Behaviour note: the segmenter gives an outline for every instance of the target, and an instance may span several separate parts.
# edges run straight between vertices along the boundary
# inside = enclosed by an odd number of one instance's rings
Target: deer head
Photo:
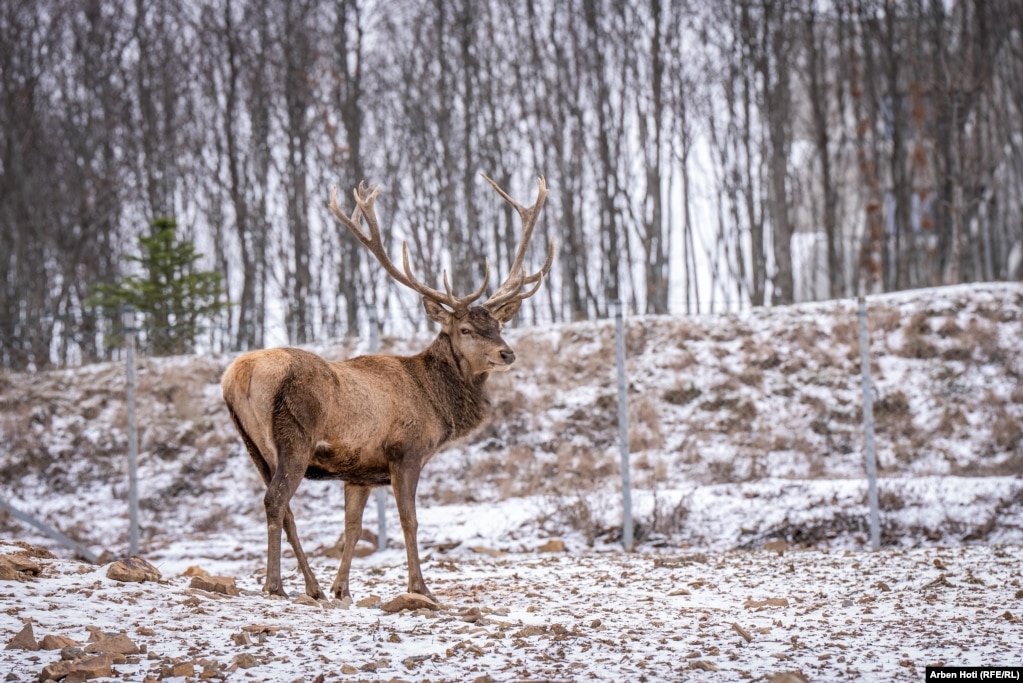
[[[539,270],[527,275],[524,265],[525,256],[538,218],[547,196],[547,187],[543,177],[538,178],[537,198],[529,208],[515,201],[488,176],[482,176],[518,214],[522,224],[522,233],[508,277],[482,305],[473,305],[486,291],[490,275],[489,258],[485,263],[483,282],[476,290],[460,298],[453,293],[445,268],[443,274],[444,292],[426,285],[412,273],[407,242],[402,243],[402,269],[398,268],[388,256],[381,239],[379,224],[375,214],[374,203],[379,191],[379,185],[371,189],[363,182],[353,192],[355,207],[350,217],[339,208],[337,186],[332,188],[329,206],[332,212],[375,257],[392,278],[421,295],[427,316],[441,326],[441,334],[450,338],[454,354],[467,374],[476,375],[509,369],[515,359],[515,354],[501,336],[501,329],[518,311],[523,301],[536,293],[552,267],[555,251],[555,240],[551,239],[546,260]],[[361,227],[364,219],[367,231]]]

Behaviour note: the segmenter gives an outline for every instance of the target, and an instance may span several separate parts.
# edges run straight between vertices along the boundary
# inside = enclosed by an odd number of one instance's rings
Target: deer
[[[363,513],[372,488],[392,486],[406,550],[409,592],[436,601],[423,579],[417,542],[416,491],[424,465],[442,448],[475,432],[489,417],[491,404],[486,385],[490,373],[509,371],[517,356],[502,336],[503,326],[517,313],[523,301],[536,294],[550,270],[555,256],[555,239],[551,239],[543,265],[528,275],[524,259],[547,194],[546,180],[540,176],[535,203],[527,207],[512,199],[495,181],[482,176],[518,214],[522,232],[508,276],[482,304],[474,304],[484,295],[490,279],[490,261],[486,258],[482,284],[468,295],[456,297],[443,271],[444,292],[426,285],[412,273],[407,242],[402,244],[402,269],[387,256],[374,206],[380,187],[370,189],[363,180],[353,192],[355,207],[349,216],[339,207],[337,187],[332,187],[328,207],[333,214],[375,258],[393,280],[419,294],[427,317],[441,328],[429,347],[413,356],[365,355],[334,363],[300,348],[277,348],[251,351],[238,356],[227,368],[220,383],[230,416],[266,487],[264,502],[267,530],[266,593],[286,597],[281,578],[281,530],[293,549],[309,598],[326,600],[302,548],[290,502],[303,479],[330,479],[343,481],[344,528],[341,561],[331,590],[334,599],[351,599],[349,577],[354,550],[362,531]]]

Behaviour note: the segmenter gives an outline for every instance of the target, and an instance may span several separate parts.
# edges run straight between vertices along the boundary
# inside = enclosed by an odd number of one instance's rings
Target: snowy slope
[[[13,636],[26,618],[82,641],[86,626],[125,630],[165,658],[204,656],[228,668],[238,653],[229,635],[258,620],[279,625],[247,672],[260,680],[312,680],[320,673],[353,680],[470,680],[488,674],[495,680],[617,680],[647,675],[650,680],[678,680],[697,661],[730,672],[722,681],[794,670],[831,679],[851,669],[878,680],[915,679],[925,663],[1003,663],[1020,650],[1018,546],[1023,545],[1023,285],[986,283],[873,297],[869,301],[883,552],[864,553],[868,536],[856,305],[852,300],[767,309],[731,316],[633,317],[628,320],[630,439],[637,556],[619,554],[621,501],[612,321],[507,331],[520,362],[512,372],[492,379],[495,419],[472,439],[437,455],[425,471],[418,502],[427,581],[449,609],[434,616],[386,616],[374,607],[328,610],[258,596],[265,546],[261,484],[225,415],[217,382],[230,357],[143,359],[139,369],[140,479],[143,555],[161,568],[166,582],[125,588],[106,579],[102,570],[59,559],[40,559],[42,578],[0,584],[0,641]],[[124,371],[115,363],[36,375],[0,375],[0,496],[111,559],[127,549]],[[328,556],[341,530],[342,489],[334,482],[305,482],[293,503],[305,546],[324,584],[337,562]],[[404,558],[392,500],[389,510],[391,547],[359,561],[352,575],[357,598],[374,592],[386,600],[404,590]],[[234,577],[248,594],[220,599],[191,593],[182,572],[192,565]],[[28,542],[69,559],[70,552],[12,518],[0,514],[0,538]],[[35,677],[47,657],[10,650],[2,661]],[[365,351],[356,343],[316,347],[331,359]],[[430,340],[387,341],[387,352],[413,353]],[[955,622],[958,635],[939,637],[924,627],[938,619]],[[474,606],[491,611],[482,624],[463,622],[458,613]],[[566,554],[537,552],[553,538],[565,542]],[[786,598],[787,606],[748,607],[768,598]],[[150,665],[145,662],[121,669],[133,680]],[[156,613],[166,627],[137,633]],[[364,522],[376,529],[376,509],[371,503]],[[357,674],[341,674],[342,661],[351,661]],[[301,590],[293,574],[287,588]]]

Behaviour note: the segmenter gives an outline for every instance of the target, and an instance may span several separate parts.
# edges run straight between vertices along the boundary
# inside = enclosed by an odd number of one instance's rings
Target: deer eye
[[[462,335],[471,335],[473,331],[472,328],[468,327],[462,327],[460,331]]]

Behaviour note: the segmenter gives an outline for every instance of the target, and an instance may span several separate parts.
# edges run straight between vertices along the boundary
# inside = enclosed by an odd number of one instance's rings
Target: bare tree
[[[317,50],[314,44],[316,19],[314,2],[286,2],[280,9],[284,16],[280,22],[282,33],[280,40],[283,51],[283,68],[282,72],[285,118],[284,129],[287,151],[285,169],[288,179],[284,186],[287,208],[287,225],[291,238],[291,252],[285,296],[288,308],[286,319],[290,339],[297,344],[306,343],[312,339],[312,306],[315,302],[314,292],[315,282],[312,259],[312,237],[310,228],[309,171],[312,142],[312,126],[316,108],[312,71],[316,64]]]

